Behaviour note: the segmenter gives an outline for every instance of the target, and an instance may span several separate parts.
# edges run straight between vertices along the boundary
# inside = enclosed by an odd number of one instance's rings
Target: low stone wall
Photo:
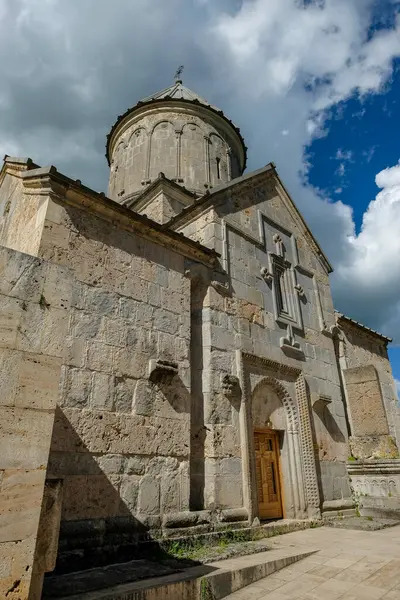
[[[382,459],[380,460],[361,460],[348,462],[347,466],[347,470],[351,480],[351,485],[356,503],[362,515],[400,517],[400,459]]]

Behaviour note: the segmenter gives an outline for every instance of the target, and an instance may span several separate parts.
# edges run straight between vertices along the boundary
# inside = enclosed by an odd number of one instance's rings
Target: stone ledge
[[[382,474],[400,474],[400,459],[372,459],[368,460],[348,461],[346,467],[349,475],[359,475],[363,474],[367,475]]]
[[[152,600],[156,597],[163,598],[173,598],[173,600],[185,600],[189,598],[196,600],[202,600],[208,597],[219,600],[240,589],[314,554],[318,550],[288,554],[288,550],[275,550],[255,555],[252,563],[247,555],[245,562],[239,558],[197,566],[188,569],[184,572],[150,579],[145,581],[130,583],[86,593],[76,594],[69,596],[62,596],[59,600]]]

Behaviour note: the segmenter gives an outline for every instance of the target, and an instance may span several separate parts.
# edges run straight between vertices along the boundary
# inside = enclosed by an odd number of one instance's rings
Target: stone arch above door
[[[293,492],[294,512],[295,518],[320,517],[320,502],[312,435],[311,423],[305,379],[302,370],[269,359],[238,351],[238,359],[239,375],[242,391],[242,403],[240,416],[242,448],[244,496],[247,500],[249,515],[251,520],[257,516],[257,504],[254,492],[255,486],[253,429],[251,407],[254,393],[258,394],[263,388],[272,389],[280,400],[285,410],[287,422],[287,437],[290,442],[290,475]],[[255,385],[251,385],[251,377],[255,376],[259,378]],[[286,385],[290,388],[290,394]]]
[[[282,383],[281,383],[273,377],[267,376],[257,383],[252,393],[252,400],[259,394],[268,389],[272,390],[279,400],[285,410],[287,422],[287,427],[284,428],[290,431],[299,431],[297,410],[294,402]],[[252,404],[252,414],[253,412],[253,402]]]

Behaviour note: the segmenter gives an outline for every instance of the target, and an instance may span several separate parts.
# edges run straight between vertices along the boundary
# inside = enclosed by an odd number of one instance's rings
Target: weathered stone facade
[[[32,590],[40,584],[43,573],[54,567],[56,537],[41,539],[39,523],[61,521],[57,568],[66,571],[128,556],[142,534],[167,535],[182,528],[194,532],[225,527],[228,522],[255,523],[260,517],[260,495],[275,496],[278,485],[281,493],[280,517],[304,519],[354,508],[346,464],[351,452],[377,442],[382,459],[396,458],[399,429],[393,381],[386,351],[388,340],[334,312],[329,283],[331,267],[284,188],[272,164],[244,177],[245,151],[238,130],[221,114],[198,98],[176,97],[171,92],[138,105],[116,123],[107,148],[114,162],[110,179],[111,200],[58,173],[54,167],[41,169],[30,160],[6,158],[0,177],[1,309],[0,344],[4,390],[0,445],[11,439],[18,465],[6,452],[0,459],[0,506],[29,513],[29,527],[12,530],[0,521],[0,591],[9,591],[18,579]],[[205,162],[204,135],[210,139],[215,129],[225,145],[218,168],[220,177],[209,178],[212,162]],[[256,460],[255,431],[276,440],[278,452],[262,473]],[[12,558],[17,538],[31,550],[23,564],[36,573],[33,583]],[[168,125],[143,146],[135,132],[142,127],[157,133],[158,122]],[[28,411],[37,425],[29,431],[22,426]],[[27,443],[39,453],[24,457]],[[36,498],[31,507],[25,498],[30,489]],[[150,155],[148,178],[142,179],[146,161]],[[120,144],[134,139],[136,151]],[[13,471],[25,471],[20,483]],[[12,589],[7,598],[20,597]],[[202,138],[191,126],[202,128]]]

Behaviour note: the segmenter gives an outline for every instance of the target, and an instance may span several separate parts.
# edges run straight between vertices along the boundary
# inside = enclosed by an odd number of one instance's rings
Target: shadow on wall
[[[134,417],[142,423],[148,422],[148,427],[137,427],[143,432],[146,428],[154,443],[159,433],[146,416],[100,411],[68,409],[57,407],[53,431],[47,479],[63,479],[64,487],[58,556],[55,571],[45,577],[44,597],[55,597],[65,595],[65,586],[68,582],[68,573],[101,566],[141,559],[157,562],[157,575],[163,575],[197,564],[192,561],[178,561],[162,549],[149,535],[149,529],[156,533],[161,525],[160,511],[171,511],[170,505],[176,500],[176,490],[180,488],[180,468],[184,461],[170,456],[151,456],[136,442],[137,455],[129,454],[123,449],[126,441],[130,447],[130,436],[135,435],[135,431],[128,431],[124,424]],[[176,413],[188,413],[190,399],[186,388],[176,375],[172,386],[169,379],[153,384],[153,399],[161,394]],[[132,579],[132,568],[124,574],[120,570],[107,573],[106,581],[101,574],[91,580],[90,589],[96,589]],[[156,400],[152,403],[137,403],[139,412],[157,415]],[[138,578],[151,576],[143,563]],[[89,591],[88,586],[81,590],[75,587],[70,592]],[[137,518],[133,515],[142,510],[143,517]],[[164,439],[168,432],[164,430],[159,437]],[[75,430],[79,426],[82,437]],[[89,446],[82,440],[90,440]]]
[[[316,411],[318,416],[324,425],[329,434],[333,440],[337,443],[345,443],[346,439],[336,422],[328,407],[324,406],[321,410]]]

